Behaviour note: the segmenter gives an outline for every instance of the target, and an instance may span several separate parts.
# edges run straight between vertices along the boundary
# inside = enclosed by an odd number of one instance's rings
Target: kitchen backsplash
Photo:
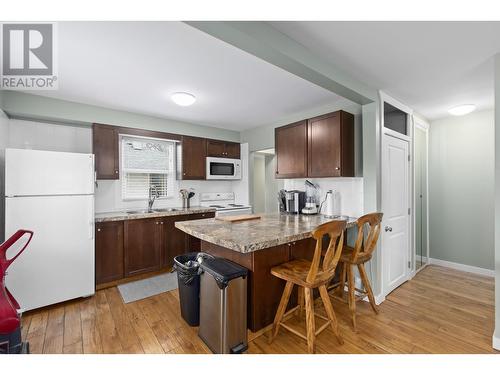
[[[121,180],[116,180],[112,181],[108,180],[99,180],[95,192],[95,209],[96,213],[114,211],[118,211],[124,209],[147,208],[147,200],[135,200],[123,201],[121,195]],[[180,207],[182,204],[181,198],[177,193],[180,189],[193,189],[195,195],[191,200],[191,206],[199,205],[199,198],[200,192],[233,192],[232,181],[176,181],[175,182],[176,186],[173,191],[177,192],[174,197],[155,200],[153,208],[176,207]]]
[[[335,204],[338,205],[338,212],[343,215],[347,215],[357,217],[363,214],[363,177],[355,177],[353,178],[308,178],[308,180],[319,185],[319,192],[320,204],[324,199],[327,191],[332,189],[335,193]],[[284,189],[289,190],[297,190],[306,191],[305,186],[305,179],[286,179],[284,182]]]

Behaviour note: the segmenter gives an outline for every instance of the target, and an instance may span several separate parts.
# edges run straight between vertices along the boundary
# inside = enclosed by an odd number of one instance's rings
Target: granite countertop
[[[274,213],[272,214],[262,214],[260,219],[232,223],[219,220],[213,218],[189,221],[176,222],[174,226],[190,235],[211,243],[243,253],[247,253],[262,249],[311,237],[311,232],[319,225],[329,221],[342,219],[348,221],[347,227],[351,227],[355,226],[356,218],[352,217],[343,216],[336,218],[330,218],[323,215],[294,215]]]
[[[117,221],[139,219],[172,216],[215,212],[215,208],[204,207],[198,206],[194,206],[190,208],[175,208],[171,211],[154,211],[155,209],[153,207],[153,212],[147,213],[148,212],[128,213],[126,211],[134,211],[133,209],[127,210],[109,212],[99,213],[95,213],[95,222],[98,223],[100,222]]]

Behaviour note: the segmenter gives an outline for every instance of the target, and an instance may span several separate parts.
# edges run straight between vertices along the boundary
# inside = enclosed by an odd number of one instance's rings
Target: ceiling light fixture
[[[467,104],[463,105],[460,105],[452,108],[447,111],[452,115],[457,116],[461,116],[470,113],[476,109],[476,106],[472,104]]]
[[[196,100],[195,96],[189,93],[183,92],[176,92],[171,95],[171,98],[173,102],[180,106],[189,106],[193,104]]]

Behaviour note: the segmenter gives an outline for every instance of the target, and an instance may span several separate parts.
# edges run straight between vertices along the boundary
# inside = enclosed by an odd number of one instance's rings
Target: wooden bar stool
[[[283,294],[275,316],[270,342],[274,340],[281,326],[307,341],[309,353],[314,353],[315,337],[330,325],[340,344],[343,344],[335,315],[326,287],[333,277],[342,252],[343,242],[343,234],[346,227],[346,221],[332,221],[319,226],[312,232],[312,236],[316,241],[315,251],[312,261],[298,259],[282,264],[271,269],[271,274],[286,281]],[[299,287],[299,305],[289,311],[289,314],[302,307],[302,295],[305,300],[306,320],[306,336],[293,328],[286,325],[282,322],[294,284]],[[318,288],[328,317],[314,313],[313,288]],[[324,235],[329,235],[330,239],[329,244],[320,269],[320,264],[322,252],[322,241]],[[317,331],[315,328],[315,315],[327,321]]]
[[[331,286],[330,288],[337,290],[342,301],[345,302],[344,293],[345,284],[347,277],[348,291],[348,303],[352,318],[352,323],[354,331],[356,331],[356,300],[360,300],[367,296],[374,312],[378,314],[378,309],[376,305],[372,289],[365,268],[364,264],[371,259],[379,237],[381,228],[382,213],[372,213],[360,217],[357,221],[358,232],[354,247],[344,246],[340,259],[342,270],[340,282]],[[357,266],[365,290],[355,289],[354,272],[354,266]],[[364,235],[365,225],[368,226],[368,233],[366,239]],[[354,295],[357,291],[359,296]]]

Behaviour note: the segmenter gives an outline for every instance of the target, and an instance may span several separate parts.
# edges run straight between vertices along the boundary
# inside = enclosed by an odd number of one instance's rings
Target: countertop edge
[[[195,207],[197,208],[181,209],[175,211],[155,212],[149,213],[131,214],[127,214],[124,212],[117,212],[115,213],[111,212],[99,213],[95,214],[95,223],[118,221],[132,220],[154,218],[160,217],[177,216],[205,213],[215,213],[216,210],[213,208]]]
[[[175,222],[175,227],[190,235],[205,241],[231,250],[245,254],[264,249],[306,239],[312,237],[312,231],[281,237],[271,240],[244,245],[238,244],[234,242],[217,239],[212,236],[192,230],[189,225],[185,226],[183,221]],[[347,228],[354,227],[356,223],[350,222]],[[209,221],[214,219],[205,219]],[[184,222],[189,224],[189,221]]]

